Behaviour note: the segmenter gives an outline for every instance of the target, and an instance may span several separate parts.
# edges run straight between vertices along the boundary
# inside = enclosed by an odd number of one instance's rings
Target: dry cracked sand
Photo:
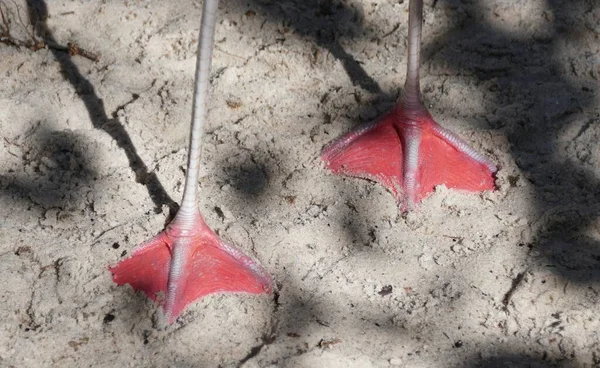
[[[165,329],[156,328],[157,307],[142,295],[113,284],[107,268],[126,256],[134,246],[161,230],[182,190],[201,3],[197,1],[20,1],[1,0],[0,6],[12,27],[0,44],[0,279],[0,367],[594,367],[600,364],[600,5],[594,0],[430,0],[425,2],[422,94],[437,121],[458,133],[500,166],[496,191],[476,195],[440,188],[414,213],[401,217],[390,193],[370,181],[334,176],[324,170],[317,156],[324,145],[360,123],[374,119],[392,106],[404,81],[408,0],[221,1],[212,76],[212,97],[201,169],[201,208],[210,226],[262,262],[280,287],[277,296],[213,295],[190,306],[176,323]],[[34,37],[44,44],[15,46]]]

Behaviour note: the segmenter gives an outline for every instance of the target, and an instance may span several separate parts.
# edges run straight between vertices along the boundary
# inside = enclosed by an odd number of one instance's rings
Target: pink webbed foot
[[[256,262],[236,248],[221,240],[205,223],[199,213],[193,220],[193,226],[184,226],[193,230],[185,231],[176,219],[161,233],[136,248],[130,257],[109,268],[113,276],[113,281],[119,285],[130,284],[134,290],[144,292],[148,297],[162,306],[167,323],[172,323],[189,303],[209,294],[223,292],[240,292],[256,294],[272,292],[272,281],[267,272]]]
[[[449,188],[477,192],[495,189],[494,178],[495,166],[457,137],[437,124],[427,111],[408,114],[403,111],[401,102],[397,107],[376,122],[363,125],[326,146],[320,155],[326,167],[334,173],[363,178],[378,182],[391,192],[403,211],[412,209],[438,185],[444,184]]]

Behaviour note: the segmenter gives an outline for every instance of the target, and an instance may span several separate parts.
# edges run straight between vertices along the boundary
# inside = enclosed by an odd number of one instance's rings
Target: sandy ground
[[[390,193],[368,181],[329,175],[317,158],[322,147],[357,124],[374,119],[393,106],[404,80],[408,1],[396,0],[221,1],[212,79],[213,91],[201,172],[201,208],[210,226],[262,262],[280,287],[277,296],[214,295],[193,304],[170,328],[158,329],[156,305],[128,287],[114,286],[107,268],[127,256],[133,247],[162,229],[174,202],[180,201],[189,125],[197,33],[201,4],[196,1],[77,1],[20,2],[23,24],[37,18],[37,31],[50,47],[35,50],[0,42],[0,280],[0,367],[528,367],[600,367],[600,38],[600,6],[593,0],[425,1],[423,96],[437,121],[458,133],[500,166],[495,193],[467,194],[440,187],[416,212],[401,217]],[[16,21],[15,3],[4,0],[0,4],[13,15],[12,36],[26,41],[27,35]],[[97,61],[59,48],[70,42],[100,57]]]

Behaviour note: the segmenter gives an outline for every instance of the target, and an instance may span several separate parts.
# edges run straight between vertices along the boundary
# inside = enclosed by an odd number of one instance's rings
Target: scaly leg
[[[374,180],[390,190],[401,207],[401,211],[411,210],[438,185],[445,184],[447,187],[475,192],[495,189],[494,174],[497,170],[495,166],[452,133],[437,124],[423,105],[420,94],[419,71],[420,44],[422,17],[422,0],[411,0],[409,7],[409,50],[406,82],[402,97],[395,108],[378,121],[361,126],[326,146],[321,155],[326,167],[336,174],[341,174]]]
[[[113,280],[119,285],[130,284],[136,291],[141,290],[151,299],[161,305],[168,323],[173,323],[188,304],[208,294],[222,292],[270,293],[272,289],[272,281],[267,272],[256,262],[236,248],[221,240],[206,224],[199,211],[197,201],[197,193],[203,125],[206,119],[206,103],[208,91],[218,0],[204,0],[196,70],[196,82],[187,173],[182,204],[176,216],[166,229],[150,240],[138,246],[130,257],[109,268],[113,276]]]

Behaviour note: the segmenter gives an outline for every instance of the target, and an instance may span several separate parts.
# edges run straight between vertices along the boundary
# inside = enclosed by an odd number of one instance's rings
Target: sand
[[[472,195],[440,187],[414,212],[402,217],[390,193],[374,182],[330,175],[317,157],[322,147],[356,125],[373,120],[392,107],[404,84],[408,1],[397,1],[221,1],[211,84],[210,116],[205,137],[200,185],[202,212],[211,228],[260,261],[278,283],[277,295],[212,295],[188,307],[177,322],[165,329],[158,327],[158,308],[142,295],[113,283],[107,268],[125,257],[136,245],[160,231],[182,193],[201,2],[195,1],[39,1],[30,7],[23,1],[1,0],[0,4],[12,20],[11,34],[24,42],[29,38],[15,16],[18,5],[24,25],[37,14],[37,32],[45,33],[46,47],[33,48],[0,43],[0,273],[0,366],[7,367],[588,367],[600,366],[600,85],[600,8],[594,0],[564,1],[426,1],[423,43],[422,90],[433,116],[499,165],[496,191]],[[77,44],[79,52],[66,53],[66,43]]]

